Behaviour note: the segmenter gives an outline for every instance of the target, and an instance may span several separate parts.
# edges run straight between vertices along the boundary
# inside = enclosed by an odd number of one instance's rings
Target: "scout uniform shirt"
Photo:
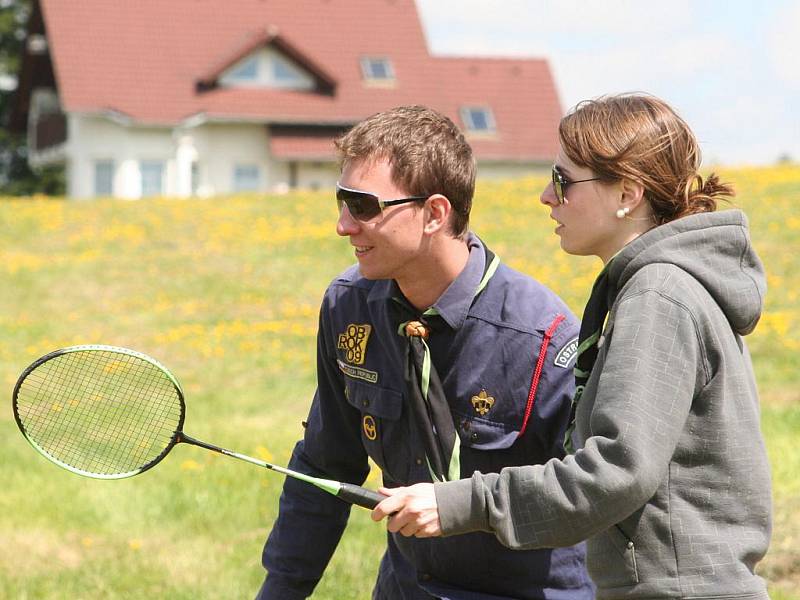
[[[486,271],[488,254],[478,237],[469,235],[469,263],[433,306],[439,315],[427,319],[431,330],[428,343],[432,361],[441,379],[459,437],[461,478],[476,472],[499,472],[503,467],[538,463],[563,455],[563,441],[574,385],[572,370],[579,332],[576,320],[562,301],[549,289],[501,264],[478,296],[475,292]],[[317,356],[318,384],[303,440],[296,445],[289,468],[318,476],[360,484],[367,478],[369,457],[380,467],[386,487],[432,481],[424,449],[406,401],[407,390],[403,375],[406,338],[398,334],[398,324],[418,317],[393,280],[367,280],[359,275],[357,264],[331,282],[321,306]],[[374,597],[381,599],[527,599],[580,600],[593,598],[593,589],[585,570],[583,545],[565,548],[513,551],[501,545],[493,534],[480,532],[460,536],[421,539],[388,533],[388,547],[380,566]],[[302,599],[310,595],[338,543],[351,506],[307,484],[287,478],[280,503],[280,513],[264,548],[263,562],[268,574],[258,598]]]

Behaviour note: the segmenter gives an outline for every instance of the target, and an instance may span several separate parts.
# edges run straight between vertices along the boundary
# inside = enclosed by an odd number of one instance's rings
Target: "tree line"
[[[34,170],[30,168],[27,159],[28,154],[25,134],[14,133],[8,130],[8,121],[25,45],[27,23],[31,12],[33,0],[0,0],[0,196],[13,195],[29,195],[39,193],[54,195],[64,194],[64,176],[62,167],[50,167]]]

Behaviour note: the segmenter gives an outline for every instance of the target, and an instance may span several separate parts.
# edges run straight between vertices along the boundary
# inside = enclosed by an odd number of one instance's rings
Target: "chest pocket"
[[[514,446],[518,439],[518,432],[512,425],[481,418],[474,415],[453,411],[454,418],[461,445],[461,476],[465,478],[470,477],[475,470],[483,473],[498,472],[504,467],[511,466],[529,464],[530,460],[520,445]],[[509,420],[514,422],[521,418],[515,414]]]
[[[401,482],[405,481],[410,461],[407,445],[407,437],[405,420],[401,418],[403,410],[403,397],[401,393],[392,389],[348,380],[346,384],[346,396],[349,404],[360,412],[360,424],[362,444],[370,457],[390,480]]]

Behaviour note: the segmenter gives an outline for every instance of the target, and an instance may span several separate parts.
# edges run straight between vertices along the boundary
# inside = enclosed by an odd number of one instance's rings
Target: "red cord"
[[[522,425],[517,437],[522,436],[526,430],[529,418],[533,408],[536,393],[550,340],[558,327],[566,317],[562,314],[558,314],[544,335],[540,349],[536,366],[533,376],[529,393],[524,417]]]

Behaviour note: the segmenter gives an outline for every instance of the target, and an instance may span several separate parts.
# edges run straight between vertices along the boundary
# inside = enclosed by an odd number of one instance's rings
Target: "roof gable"
[[[206,73],[197,78],[197,91],[204,91],[218,86],[226,75],[230,76],[234,70],[249,58],[257,60],[264,55],[260,50],[268,49],[278,56],[283,57],[288,65],[307,75],[313,83],[310,89],[325,94],[333,94],[336,87],[336,79],[321,65],[300,49],[299,45],[290,42],[285,36],[280,34],[277,26],[271,25],[264,30],[256,32],[248,37],[242,44],[240,48],[235,50]],[[273,85],[263,87],[282,87]]]

